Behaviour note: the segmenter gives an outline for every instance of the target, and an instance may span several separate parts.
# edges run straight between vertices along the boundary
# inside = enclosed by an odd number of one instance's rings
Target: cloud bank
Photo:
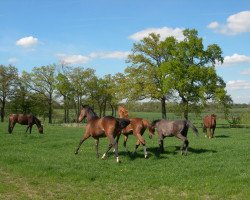
[[[223,34],[230,35],[234,35],[246,32],[250,32],[250,11],[244,11],[237,13],[228,17],[227,20],[226,24],[220,24],[219,22],[215,21],[210,23],[207,27],[214,30],[216,32]]]
[[[173,36],[178,40],[182,40],[184,39],[183,32],[184,28],[175,28],[175,29],[168,27],[164,27],[160,28],[151,28],[145,29],[135,33],[128,37],[133,40],[138,41],[146,37],[151,33],[153,33],[160,34],[161,38],[161,40],[164,40],[166,37]]]

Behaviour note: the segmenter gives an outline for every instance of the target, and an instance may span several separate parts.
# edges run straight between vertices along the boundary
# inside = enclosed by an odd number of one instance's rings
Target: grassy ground
[[[125,153],[122,144],[122,136],[119,145],[121,163],[117,164],[112,153],[106,160],[96,159],[95,154],[94,140],[91,138],[84,143],[78,155],[73,155],[83,131],[83,126],[77,127],[70,127],[45,125],[45,134],[40,135],[34,126],[32,135],[24,133],[25,127],[20,125],[16,126],[12,135],[7,134],[7,123],[0,123],[0,199],[136,199],[236,199],[248,199],[250,195],[250,176],[249,171],[250,167],[249,142],[250,138],[249,129],[229,129],[217,128],[216,133],[216,138],[209,140],[205,138],[200,129],[200,136],[196,137],[190,130],[188,136],[190,143],[188,156],[181,156],[179,152],[181,141],[175,138],[165,138],[165,154],[157,155],[157,135],[150,141],[146,132],[145,136],[150,157],[146,161],[143,157],[143,151],[140,146],[135,157],[131,157]],[[100,152],[104,152],[108,144],[107,138],[102,138],[100,142]],[[127,146],[132,150],[136,139],[131,135]]]

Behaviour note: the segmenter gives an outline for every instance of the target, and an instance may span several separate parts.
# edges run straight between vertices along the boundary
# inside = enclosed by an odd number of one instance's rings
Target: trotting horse
[[[174,136],[182,140],[183,142],[182,146],[181,147],[181,154],[187,154],[187,150],[189,142],[187,138],[187,134],[189,127],[191,128],[196,135],[198,135],[198,131],[197,129],[190,121],[186,120],[179,120],[171,121],[163,119],[158,119],[160,120],[154,120],[151,124],[154,129],[157,129],[157,131],[159,135],[159,152],[161,153],[164,151],[163,140],[165,137],[169,137]]]
[[[102,158],[105,158],[107,152],[113,147],[115,150],[115,154],[117,162],[121,162],[119,161],[118,152],[118,140],[122,129],[126,127],[130,122],[129,120],[125,119],[120,119],[110,116],[106,116],[101,118],[97,116],[97,115],[91,107],[87,105],[82,105],[81,107],[80,114],[78,120],[80,123],[85,117],[87,120],[87,124],[86,126],[84,135],[83,135],[75,152],[75,154],[78,154],[79,149],[83,142],[91,136],[95,139],[96,145],[96,154],[98,158],[99,156],[98,148],[99,142],[99,138],[102,137],[108,137],[110,143],[106,153],[103,154]],[[115,138],[118,137],[116,141]]]
[[[128,118],[128,112],[125,108],[124,106],[119,106],[118,109],[118,113],[120,118],[130,119],[130,124],[125,128],[122,131],[123,136],[124,134],[124,142],[123,144],[125,148],[126,152],[128,152],[127,145],[128,136],[132,134],[137,138],[137,140],[133,154],[135,154],[136,150],[139,146],[141,144],[142,144],[144,151],[144,157],[146,158],[148,157],[146,147],[146,142],[144,138],[142,136],[147,128],[148,128],[149,132],[149,137],[152,138],[153,133],[154,135],[154,131],[151,127],[151,125],[149,121],[145,119],[141,118]]]
[[[203,122],[203,132],[205,133],[205,137],[208,137],[209,139],[214,137],[214,133],[216,126],[216,115],[214,114],[210,115],[208,115],[204,117]]]
[[[27,133],[28,129],[31,134],[32,127],[35,123],[37,127],[40,134],[41,133],[42,135],[43,131],[43,125],[42,127],[41,122],[38,118],[31,114],[12,114],[9,117],[8,133],[12,133],[14,128],[15,124],[18,123],[22,125],[28,125],[25,133]]]

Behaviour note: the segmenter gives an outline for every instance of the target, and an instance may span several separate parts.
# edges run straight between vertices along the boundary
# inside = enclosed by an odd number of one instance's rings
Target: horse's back
[[[203,123],[207,128],[211,128],[216,127],[216,115],[212,114],[213,115],[208,115],[204,117],[203,122]]]

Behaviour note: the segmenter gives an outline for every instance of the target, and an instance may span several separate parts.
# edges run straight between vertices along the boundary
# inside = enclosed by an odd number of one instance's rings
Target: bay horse
[[[8,132],[11,134],[13,131],[15,124],[18,123],[22,125],[28,125],[25,134],[29,129],[29,132],[31,135],[32,127],[35,123],[37,127],[40,134],[41,133],[42,135],[43,131],[43,127],[40,120],[35,116],[31,114],[11,114],[9,117]]]
[[[216,115],[214,114],[210,115],[208,115],[203,118],[203,132],[205,133],[205,137],[208,137],[209,139],[214,137],[214,133],[216,126]]]
[[[128,112],[124,106],[119,106],[118,109],[118,114],[120,118],[130,119],[130,124],[123,129],[121,133],[124,135],[124,140],[123,144],[125,148],[126,152],[129,152],[127,148],[127,144],[128,136],[133,134],[137,139],[133,154],[134,155],[136,151],[140,144],[142,144],[144,151],[144,157],[146,158],[148,157],[146,147],[146,142],[144,138],[142,136],[147,128],[149,131],[149,137],[152,138],[152,136],[154,133],[154,132],[149,121],[145,119],[141,118],[129,118],[128,116]]]
[[[122,129],[126,127],[130,122],[129,120],[125,119],[119,119],[112,116],[106,116],[101,118],[97,116],[97,115],[91,107],[87,105],[82,105],[81,107],[80,114],[78,120],[80,122],[85,118],[87,119],[87,123],[86,125],[85,132],[80,140],[79,144],[74,154],[78,154],[80,147],[84,141],[90,137],[90,136],[94,138],[96,143],[96,153],[97,159],[99,156],[99,152],[98,148],[99,144],[99,138],[103,137],[107,137],[109,139],[110,143],[106,152],[106,153],[103,154],[102,159],[106,158],[106,154],[112,147],[115,149],[115,153],[116,161],[119,162],[118,151],[118,140]],[[116,140],[115,141],[116,136],[118,139]]]
[[[187,154],[187,150],[189,143],[187,136],[188,129],[191,128],[196,135],[198,135],[198,131],[197,129],[190,121],[186,120],[177,120],[173,121],[162,119],[157,119],[159,120],[154,120],[151,124],[154,130],[156,128],[159,136],[159,152],[162,153],[164,152],[163,140],[165,137],[169,137],[174,136],[183,141],[183,143],[181,147],[181,154]]]

